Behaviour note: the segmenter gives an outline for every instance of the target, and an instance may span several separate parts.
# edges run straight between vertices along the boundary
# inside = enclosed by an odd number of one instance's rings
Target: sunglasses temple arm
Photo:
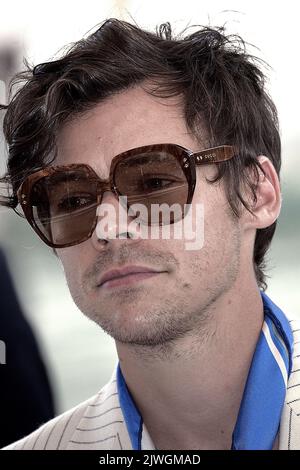
[[[231,159],[235,154],[234,147],[225,145],[224,146],[214,147],[201,152],[194,153],[194,156],[196,165],[198,165],[210,163],[216,163],[225,161]]]

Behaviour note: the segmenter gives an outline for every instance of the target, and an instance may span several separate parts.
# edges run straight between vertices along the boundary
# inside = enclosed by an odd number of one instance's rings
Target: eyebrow
[[[144,163],[146,159],[146,163],[151,164],[156,163],[158,162],[150,162],[152,161],[148,159],[148,162],[147,159],[147,154],[144,154],[144,156],[137,157],[133,157],[133,158],[126,162],[126,166],[134,166],[137,164]],[[159,157],[161,153],[154,153],[154,152],[150,155],[154,156]],[[162,163],[164,160],[163,158]]]
[[[74,171],[58,171],[58,173],[56,174],[52,174],[50,178],[53,177],[54,177],[55,182],[68,182],[68,180],[73,178],[75,176],[79,176],[81,177],[76,179],[88,180],[90,178],[82,177],[82,176],[77,170],[77,172],[73,170]]]

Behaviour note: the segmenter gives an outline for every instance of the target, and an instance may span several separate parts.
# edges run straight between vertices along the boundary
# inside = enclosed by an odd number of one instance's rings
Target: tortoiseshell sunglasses
[[[17,192],[18,200],[29,223],[41,239],[49,246],[55,248],[61,248],[76,245],[88,239],[92,235],[97,223],[97,208],[101,203],[104,191],[111,191],[118,197],[127,196],[127,210],[135,203],[143,204],[147,209],[147,224],[151,226],[151,204],[166,204],[170,206],[175,203],[181,206],[180,219],[186,215],[186,206],[192,202],[196,181],[196,165],[200,165],[221,162],[231,159],[235,154],[232,146],[225,145],[208,149],[195,153],[177,144],[165,143],[144,146],[128,150],[116,156],[112,160],[108,180],[101,180],[94,170],[87,164],[75,164],[46,167],[31,174],[24,180]],[[173,223],[179,220],[178,214],[176,218],[171,219],[168,223]]]

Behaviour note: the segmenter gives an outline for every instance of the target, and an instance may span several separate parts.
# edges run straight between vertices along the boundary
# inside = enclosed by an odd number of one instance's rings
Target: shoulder
[[[70,438],[76,428],[76,427],[89,405],[97,399],[97,394],[95,396],[49,421],[27,436],[22,439],[3,448],[2,450],[28,450],[57,449],[63,448],[63,444]]]
[[[288,450],[300,450],[300,319],[296,317],[288,317],[293,334],[294,344],[292,370],[288,381],[285,401],[282,414],[280,429],[280,448]]]
[[[22,439],[6,447],[2,450],[25,450],[60,449],[63,445],[63,443],[73,432],[88,406],[96,399],[93,397],[88,400],[78,405],[53,419],[52,419],[30,434]]]
[[[287,317],[290,324],[291,329],[293,336],[293,347],[292,366],[292,370],[289,378],[287,391],[298,388],[298,394],[300,398],[300,373],[299,375],[300,369],[300,317]]]
[[[289,393],[296,393],[297,397],[295,397],[299,403],[299,409],[298,413],[300,413],[300,318],[291,318],[289,320],[291,328],[293,335],[294,343],[293,356],[293,360],[292,371],[288,383],[288,392],[293,389],[295,391]]]
[[[114,399],[115,407],[118,408],[118,397],[115,376],[115,370],[110,380],[97,394],[87,400],[49,421],[32,433],[22,439],[3,448],[2,450],[60,450],[70,447],[70,443],[74,442],[74,438],[82,428],[81,423],[87,419],[99,413],[99,408],[101,411],[105,408],[106,402],[109,406],[110,399]]]

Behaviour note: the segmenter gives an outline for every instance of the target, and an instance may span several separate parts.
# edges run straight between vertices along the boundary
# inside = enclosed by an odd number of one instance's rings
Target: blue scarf
[[[281,413],[286,393],[287,381],[292,369],[293,335],[289,322],[284,314],[270,299],[265,293],[261,292],[264,309],[264,321],[261,333],[256,346],[249,372],[239,412],[232,439],[232,450],[271,450],[279,429]],[[133,450],[141,450],[143,435],[143,420],[127,387],[119,363],[117,369],[117,386],[120,403],[130,437]]]

